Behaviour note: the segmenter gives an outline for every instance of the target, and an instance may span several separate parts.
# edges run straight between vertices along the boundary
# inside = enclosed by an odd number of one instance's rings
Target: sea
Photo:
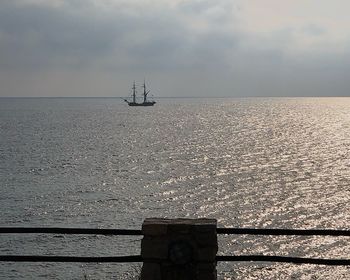
[[[147,217],[188,218],[204,217],[217,219],[219,227],[310,229],[350,229],[350,98],[213,98],[159,99],[154,107],[130,107],[118,98],[0,98],[0,227],[59,227],[141,229],[142,221]],[[84,235],[34,234],[0,234],[0,255],[120,256],[140,254],[140,237]],[[300,257],[348,259],[350,255],[350,237],[219,235],[219,255],[254,255],[258,254]],[[74,263],[12,263],[0,262],[0,279],[137,279],[142,264]],[[350,267],[243,262],[218,262],[218,279],[350,279]]]

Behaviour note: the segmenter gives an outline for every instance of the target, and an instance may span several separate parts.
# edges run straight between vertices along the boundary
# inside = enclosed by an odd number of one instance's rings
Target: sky
[[[154,0],[0,0],[0,97],[106,97],[128,96],[134,79],[140,85],[145,78],[155,97],[190,97],[301,96],[350,96],[350,1],[346,0]]]

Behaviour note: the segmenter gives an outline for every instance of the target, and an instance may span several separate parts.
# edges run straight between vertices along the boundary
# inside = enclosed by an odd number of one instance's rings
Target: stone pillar
[[[216,219],[171,219],[151,218],[145,220],[142,226],[143,235],[144,235],[141,246],[141,253],[144,262],[141,273],[141,280],[217,280],[216,263],[216,256],[218,248],[216,231],[217,223]]]

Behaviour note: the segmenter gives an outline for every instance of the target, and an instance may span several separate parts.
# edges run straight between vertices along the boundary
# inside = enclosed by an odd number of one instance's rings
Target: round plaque
[[[188,242],[184,241],[177,241],[175,242],[170,244],[169,249],[169,258],[172,263],[179,265],[183,265],[191,262],[193,252],[192,247]]]

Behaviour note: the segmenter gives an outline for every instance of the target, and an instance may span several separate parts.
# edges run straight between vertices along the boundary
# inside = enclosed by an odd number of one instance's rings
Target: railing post
[[[217,280],[216,263],[216,256],[218,248],[216,230],[218,222],[214,219],[172,219],[150,218],[145,220],[142,226],[143,238],[141,246],[141,254],[144,262],[141,273],[141,280]]]

